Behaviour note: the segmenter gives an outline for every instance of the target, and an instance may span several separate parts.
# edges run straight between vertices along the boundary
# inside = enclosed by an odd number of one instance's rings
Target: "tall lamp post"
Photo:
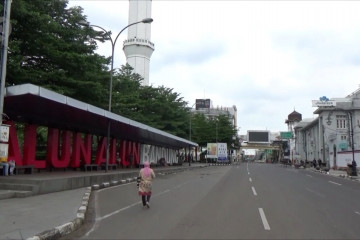
[[[3,112],[4,106],[5,86],[6,72],[7,58],[8,46],[8,42],[10,31],[10,20],[11,4],[11,0],[5,0],[4,3],[5,4],[4,9],[4,15],[2,25],[2,32],[0,37],[1,39],[1,76],[0,97],[0,126],[2,123]]]
[[[191,142],[191,138],[192,124],[192,120],[191,116],[192,112],[191,114],[191,109],[193,108],[196,103],[195,103],[191,106],[190,111],[190,118],[189,116],[190,120],[190,124],[189,135],[189,139]]]
[[[115,45],[120,35],[124,30],[133,25],[141,23],[149,23],[153,22],[153,18],[146,18],[142,20],[137,22],[132,23],[123,28],[117,35],[114,41],[111,37],[111,36],[110,32],[106,30],[102,27],[97,25],[90,24],[89,22],[84,21],[80,21],[79,24],[88,27],[95,27],[99,28],[104,31],[104,32],[108,37],[110,40],[112,45],[111,58],[110,80],[109,87],[109,96],[108,111],[111,112],[112,98],[112,93],[113,77],[113,73],[114,67],[113,69],[114,61],[114,55]],[[110,119],[108,120],[107,133],[107,138],[106,153],[106,157],[105,172],[107,172],[108,171],[109,157],[110,134]]]

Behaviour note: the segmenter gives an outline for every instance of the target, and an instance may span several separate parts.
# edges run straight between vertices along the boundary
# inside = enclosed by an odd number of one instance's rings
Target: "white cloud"
[[[192,105],[196,98],[211,98],[215,106],[228,106],[236,105],[238,110],[238,124],[243,134],[248,130],[267,129],[273,131],[283,131],[287,129],[285,119],[294,109],[303,114],[303,118],[312,118],[314,109],[311,105],[311,101],[325,95],[330,98],[335,97],[344,97],[358,88],[360,72],[360,13],[360,2],[356,1],[171,1],[152,0],[152,17],[154,21],[151,26],[151,41],[155,43],[155,48],[150,65],[150,83],[154,86],[162,85],[172,88]],[[75,1],[71,0],[69,4],[82,6],[91,23],[102,26],[116,34],[127,24],[128,14],[128,1],[85,1]],[[115,56],[115,65],[124,64],[126,60],[120,46],[127,35],[125,33],[119,40]],[[110,43],[100,44],[99,52],[106,56],[110,56]]]

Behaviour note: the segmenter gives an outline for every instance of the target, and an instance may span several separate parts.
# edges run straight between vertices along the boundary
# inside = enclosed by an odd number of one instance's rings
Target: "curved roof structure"
[[[21,85],[7,87],[4,100],[4,113],[8,115],[12,121],[35,124],[54,128],[94,134],[106,137],[108,124],[110,121],[111,131],[111,137],[118,139],[129,140],[145,144],[160,146],[177,149],[188,147],[198,147],[198,144],[165,132],[135,121],[110,112],[91,105],[32,84],[25,84]]]

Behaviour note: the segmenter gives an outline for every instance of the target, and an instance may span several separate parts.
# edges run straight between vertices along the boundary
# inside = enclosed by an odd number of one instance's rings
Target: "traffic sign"
[[[293,133],[291,132],[280,132],[280,135],[282,139],[289,139],[293,138]]]

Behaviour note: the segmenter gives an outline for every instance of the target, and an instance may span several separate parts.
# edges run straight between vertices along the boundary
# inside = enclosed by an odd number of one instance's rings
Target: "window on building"
[[[347,120],[346,115],[337,115],[336,117],[337,125],[337,129],[345,129],[347,128],[346,123]]]
[[[347,138],[347,136],[346,135],[342,135],[340,136],[341,140],[346,140]]]

